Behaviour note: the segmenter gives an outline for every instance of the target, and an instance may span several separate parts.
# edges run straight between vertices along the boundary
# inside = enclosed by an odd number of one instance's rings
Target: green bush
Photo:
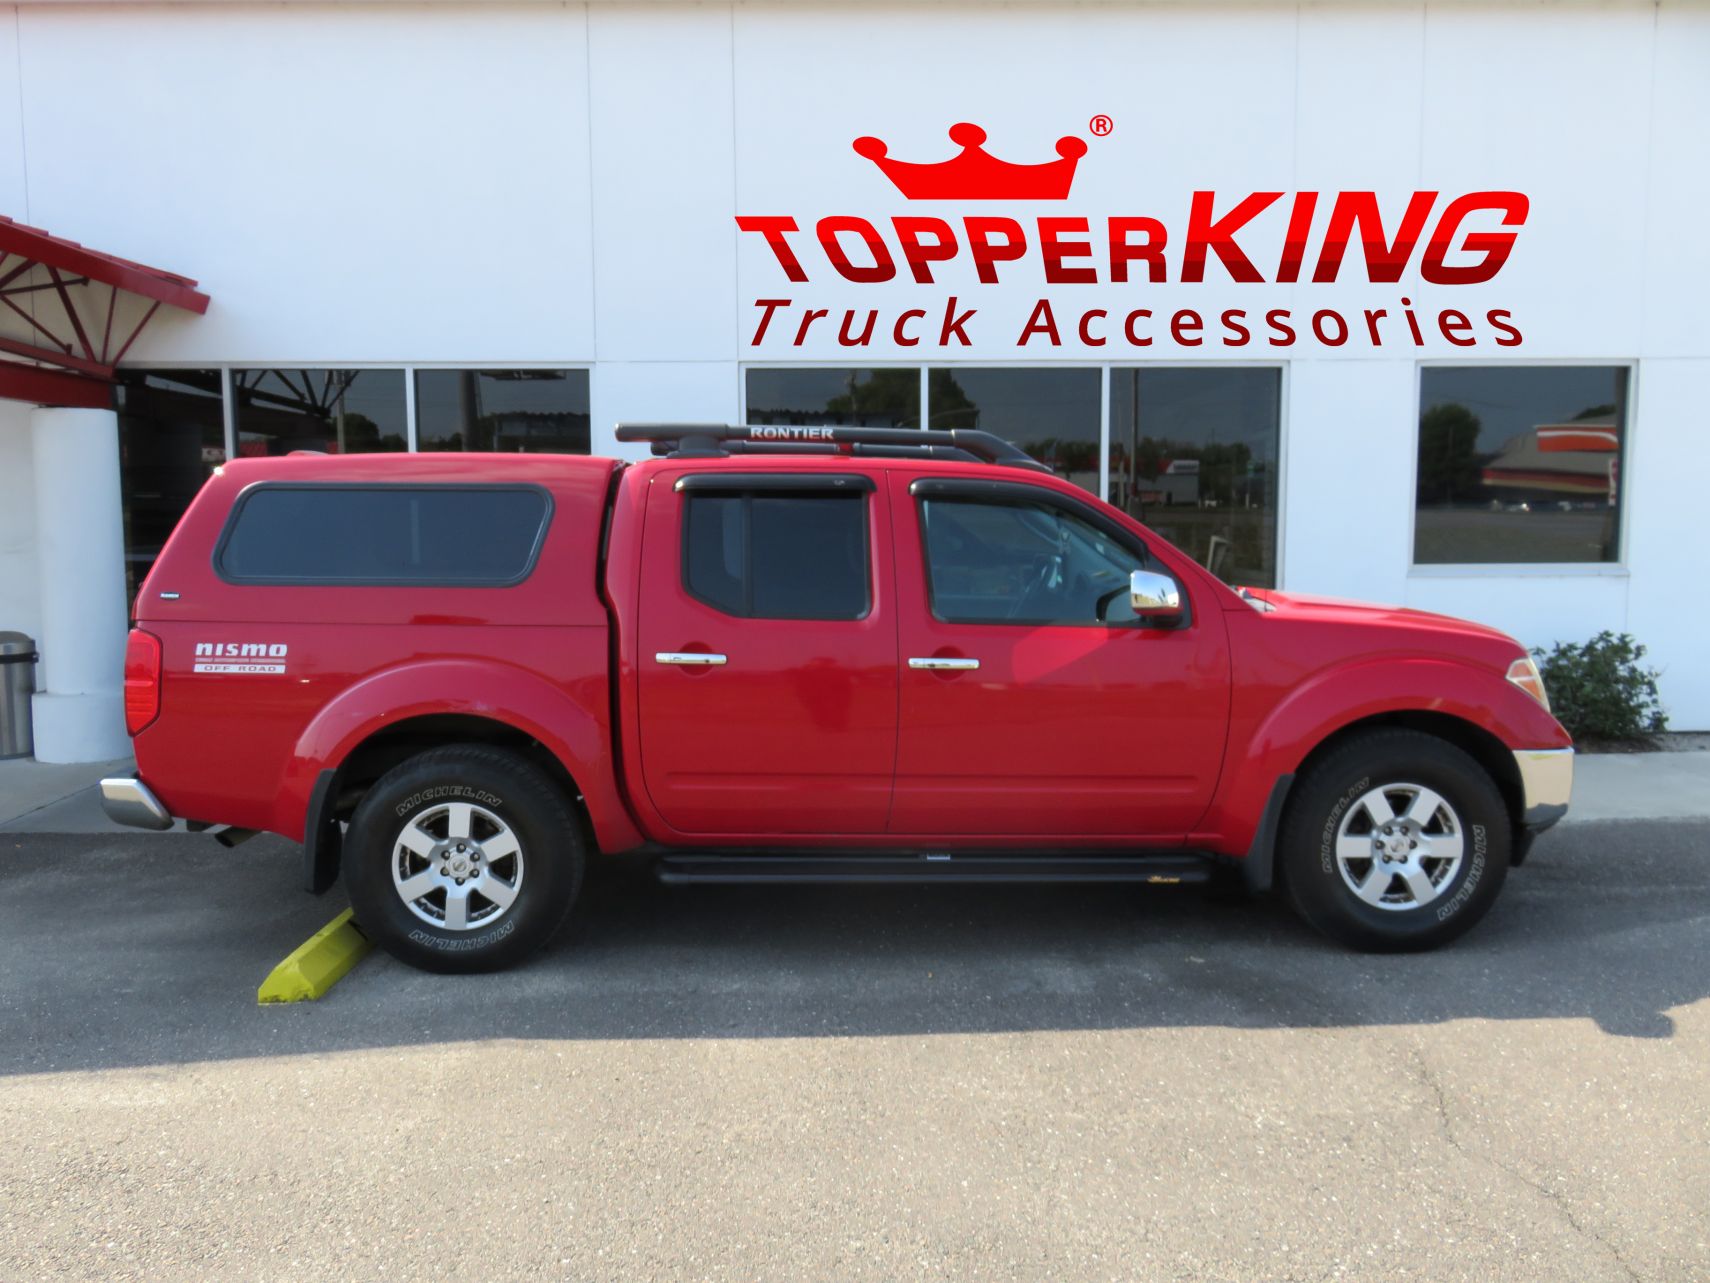
[[[1665,731],[1668,723],[1657,692],[1657,671],[1639,666],[1647,650],[1630,635],[1604,631],[1584,644],[1558,643],[1550,651],[1535,650],[1554,714],[1575,738],[1620,740],[1636,738]]]

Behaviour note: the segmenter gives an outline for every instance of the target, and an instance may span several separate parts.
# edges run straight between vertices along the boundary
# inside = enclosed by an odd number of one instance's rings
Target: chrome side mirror
[[[1136,570],[1131,573],[1130,587],[1132,608],[1136,617],[1147,623],[1167,626],[1180,622],[1184,615],[1179,586],[1171,576],[1144,570]]]

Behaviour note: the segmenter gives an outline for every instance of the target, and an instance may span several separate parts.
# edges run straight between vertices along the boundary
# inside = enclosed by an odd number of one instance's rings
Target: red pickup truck
[[[668,881],[1239,881],[1259,892],[1279,882],[1304,918],[1336,939],[1365,949],[1423,949],[1450,940],[1482,917],[1535,835],[1567,810],[1574,752],[1524,648],[1499,631],[1427,613],[1226,586],[1148,529],[980,431],[675,427],[620,427],[620,439],[652,443],[648,461],[478,454],[241,459],[218,470],[189,509],[141,590],[126,658],[126,708],[139,776],[102,782],[109,815],[144,828],[215,828],[228,844],[263,829],[302,842],[309,890],[343,879],[362,930],[398,957],[431,970],[464,971],[509,966],[543,944],[566,917],[594,855],[647,854]]]

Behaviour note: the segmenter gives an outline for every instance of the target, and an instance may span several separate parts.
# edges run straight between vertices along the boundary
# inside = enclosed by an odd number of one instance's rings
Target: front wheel
[[[512,753],[475,744],[434,749],[405,761],[378,780],[356,808],[344,846],[342,871],[356,920],[365,934],[401,961],[435,972],[477,972],[509,967],[543,946],[566,918],[580,887],[584,860],[580,825],[565,793],[534,764]]]
[[[1447,943],[1474,925],[1490,909],[1506,876],[1511,848],[1511,821],[1496,784],[1476,761],[1457,747],[1427,734],[1405,730],[1377,730],[1347,740],[1309,768],[1297,783],[1282,824],[1279,857],[1286,890],[1297,911],[1314,927],[1345,944],[1371,951],[1424,950]]]

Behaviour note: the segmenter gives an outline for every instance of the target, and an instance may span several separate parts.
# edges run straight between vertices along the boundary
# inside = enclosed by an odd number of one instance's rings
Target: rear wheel
[[[1376,951],[1422,950],[1445,944],[1471,927],[1488,911],[1502,885],[1510,861],[1511,831],[1508,811],[1492,779],[1474,759],[1454,746],[1427,734],[1404,730],[1377,730],[1349,739],[1310,767],[1297,784],[1283,821],[1279,854],[1286,890],[1297,911],[1321,932],[1357,948]]]
[[[400,960],[433,972],[470,972],[510,967],[544,945],[568,914],[581,884],[584,856],[580,825],[567,796],[542,770],[514,753],[470,744],[436,749],[411,758],[383,776],[364,797],[353,816],[344,847],[343,874],[357,922],[368,936]]]

